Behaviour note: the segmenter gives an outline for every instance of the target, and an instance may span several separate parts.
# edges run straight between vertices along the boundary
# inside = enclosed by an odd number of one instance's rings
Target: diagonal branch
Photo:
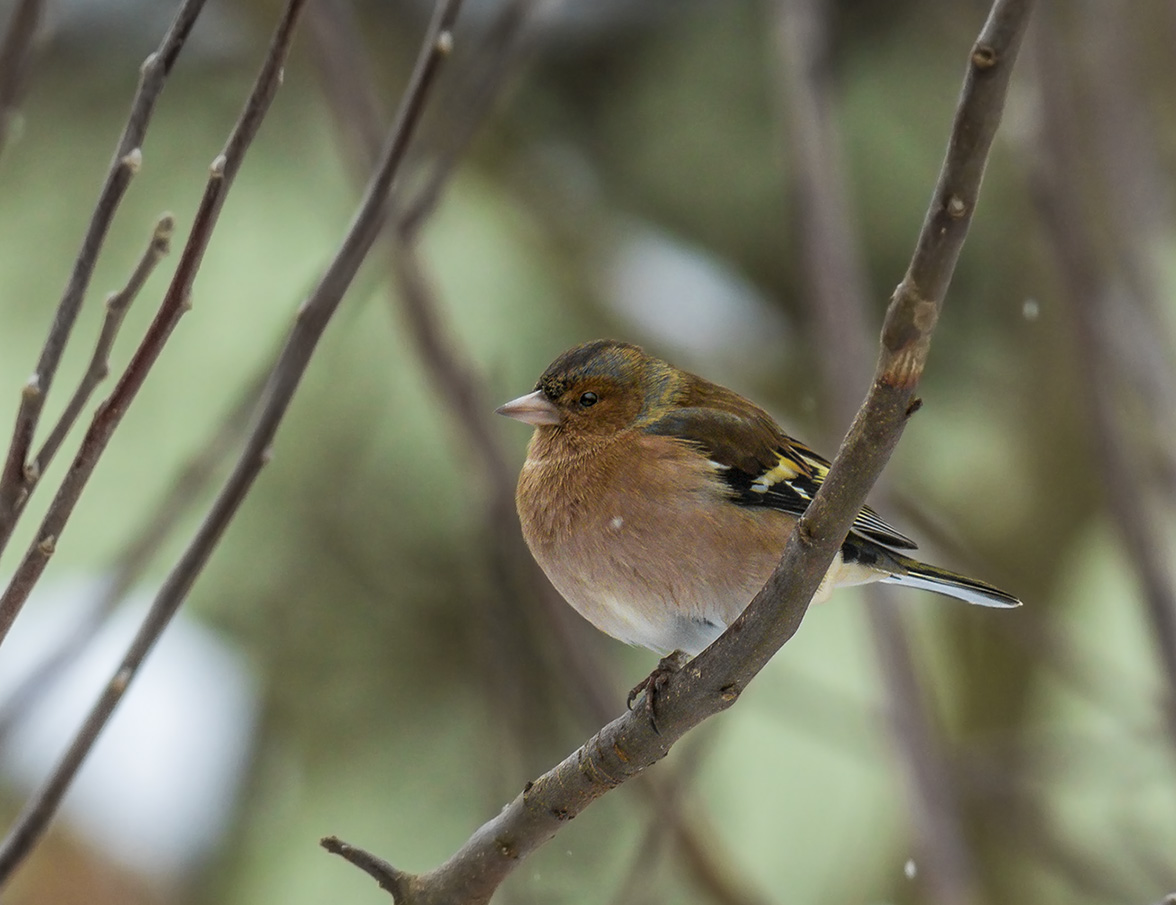
[[[34,372],[23,389],[10,447],[0,475],[0,555],[5,548],[36,479],[27,463],[39,419],[113,218],[134,174],[138,171],[142,161],[141,147],[158,98],[205,0],[185,0],[158,49],[147,57],[142,66],[140,80],[126,123],[68,281]]]
[[[192,541],[164,582],[122,660],[91,709],[77,735],[44,784],[28,802],[0,848],[0,888],[46,830],[75,775],[152,648],[184,600],[270,455],[273,438],[325,329],[385,222],[387,199],[441,65],[452,48],[451,27],[462,0],[442,0],[438,4],[404,98],[368,187],[340,248],[313,292],[302,306],[267,384],[265,395],[246,446]],[[226,176],[236,171],[240,153],[247,146],[246,127],[255,131],[262,111],[253,101],[275,90],[297,16],[306,0],[289,0],[261,73],[244,113],[217,164]]]
[[[411,884],[413,878],[398,870],[386,861],[362,849],[353,846],[333,836],[323,837],[320,843],[324,849],[339,856],[362,870],[377,881],[380,887],[391,894],[396,902],[415,900],[406,897],[412,893]]]
[[[812,596],[918,403],[913,395],[923,371],[935,322],[963,243],[978,194],[985,161],[1002,112],[1012,66],[1029,16],[1032,0],[996,0],[972,54],[947,153],[908,273],[896,290],[886,316],[874,383],[821,489],[789,538],[779,565],[763,589],[721,637],[669,679],[659,699],[658,732],[639,708],[612,721],[561,763],[531,783],[496,816],[479,828],[458,852],[436,870],[415,877],[392,870],[400,886],[397,905],[471,905],[488,902],[499,885],[525,857],[554,836],[562,826],[602,795],[656,763],[688,730],[731,706],[767,662],[797,631]]]
[[[262,368],[241,387],[238,398],[204,443],[179,470],[168,491],[120,553],[105,579],[96,600],[62,639],[12,688],[8,689],[0,705],[0,746],[4,743],[14,725],[34,709],[54,683],[87,647],[99,629],[140,579],[150,562],[204,495],[224,463],[241,442],[272,365],[272,356],[268,356]]]
[[[162,257],[170,251],[170,242],[174,227],[174,218],[168,213],[158,220],[151,239],[132,274],[122,289],[109,295],[106,301],[106,315],[91,359],[77,389],[35,458],[25,469],[32,472],[32,480],[37,481],[46,470],[95,389],[109,375],[109,356],[127,311]]]
[[[298,14],[306,0],[289,0],[265,61],[238,120],[221,154],[215,158],[189,237],[158,312],[109,397],[99,407],[75,457],[25,555],[0,600],[0,640],[1,644],[55,551],[58,540],[111,437],[142,386],[181,317],[190,309],[192,287],[228,192],[280,84],[282,68]]]
[[[841,424],[851,418],[861,387],[868,380],[866,351],[869,332],[864,270],[853,231],[840,160],[826,59],[829,52],[827,4],[820,0],[777,0],[776,31],[786,137],[795,176],[801,259],[805,284],[801,297],[809,309],[818,349],[816,355],[832,424]],[[863,588],[867,601],[865,613],[888,700],[887,713],[891,739],[904,770],[922,876],[931,900],[943,905],[972,902],[977,883],[965,836],[961,811],[933,716],[925,702],[902,619],[882,584]]]
[[[29,550],[0,601],[0,639],[4,637],[46,565],[60,534],[101,454],[182,314],[190,307],[191,288],[227,192],[280,84],[282,65],[289,48],[297,16],[305,0],[290,0],[273,38],[269,52],[243,110],[221,155],[214,160],[210,177],[187,244],[159,311],[110,397],[100,407],[74,461]],[[43,788],[31,798],[0,847],[0,888],[4,885],[44,832],[68,786],[146,653],[144,649],[133,667],[123,662],[63,759]]]
[[[177,484],[176,506],[170,507],[165,503],[160,512],[150,519],[138,539],[131,544],[115,574],[107,583],[92,610],[76,624],[57,649],[47,656],[8,695],[0,707],[0,740],[25,708],[35,701],[39,692],[49,687],[53,677],[84,649],[96,630],[123,597],[184,507],[182,499],[193,494],[183,492],[192,482],[190,474],[196,464],[194,460]],[[110,352],[127,311],[158,262],[169,251],[174,219],[166,213],[158,221],[148,246],[125,286],[108,297],[106,317],[88,367],[69,403],[34,461],[27,467],[32,470],[34,482],[47,468],[96,387],[108,374]],[[215,437],[224,435],[223,428]]]

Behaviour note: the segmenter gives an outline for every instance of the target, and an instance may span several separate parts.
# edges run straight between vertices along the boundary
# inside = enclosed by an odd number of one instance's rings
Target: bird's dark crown
[[[666,363],[648,355],[638,346],[614,340],[597,340],[570,349],[554,359],[535,385],[561,413],[559,428],[586,435],[607,435],[642,423],[677,391],[677,372]]]
[[[641,364],[646,358],[644,351],[638,346],[615,340],[604,339],[583,344],[565,351],[550,364],[538,380],[535,389],[542,390],[549,399],[556,401],[573,384],[587,379],[600,378],[623,384],[631,383],[638,379]]]

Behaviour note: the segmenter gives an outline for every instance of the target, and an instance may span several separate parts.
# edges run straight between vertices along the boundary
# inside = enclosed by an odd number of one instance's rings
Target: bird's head
[[[641,423],[672,396],[676,384],[674,368],[648,355],[637,346],[613,340],[598,340],[569,349],[553,361],[540,377],[533,392],[498,407],[497,413],[534,425],[542,431],[549,430],[587,438],[604,438]]]

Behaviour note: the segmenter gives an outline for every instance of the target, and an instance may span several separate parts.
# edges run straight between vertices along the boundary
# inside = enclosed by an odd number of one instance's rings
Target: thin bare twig
[[[95,349],[88,366],[74,394],[32,463],[28,466],[37,480],[46,470],[95,389],[109,374],[109,357],[126,313],[158,263],[170,250],[170,242],[174,227],[174,218],[169,214],[164,214],[157,223],[150,241],[126,285],[120,290],[109,295],[106,301],[106,314]]]
[[[112,394],[100,408],[30,550],[0,602],[0,638],[6,632],[47,561],[57,537],[107,442],[182,314],[189,308],[192,284],[228,190],[278,88],[298,16],[306,0],[289,0],[276,29],[264,62],[240,116],[222,152],[213,162],[211,175],[180,262],[159,312]],[[44,785],[30,799],[0,847],[0,889],[5,884],[47,828],[74,776],[148,653],[187,592],[256,473],[254,469],[248,480],[222,491],[220,521],[206,521],[189,550],[164,585],[117,670],[101,694],[69,748]],[[262,458],[251,446],[248,459],[260,468]],[[273,405],[278,392],[271,383],[269,405]],[[280,403],[283,412],[288,397]]]
[[[35,707],[41,696],[52,688],[55,680],[85,649],[99,629],[140,579],[150,562],[204,493],[229,454],[239,442],[256,407],[274,359],[268,357],[261,370],[244,384],[238,399],[201,447],[180,469],[170,488],[117,558],[111,572],[104,580],[100,596],[64,638],[34,666],[0,704],[0,745],[16,724]]]
[[[545,5],[539,0],[509,0],[501,9],[489,26],[479,45],[479,54],[466,69],[471,73],[453,99],[449,133],[445,143],[430,161],[430,171],[414,195],[405,202],[396,213],[397,227],[405,243],[412,244],[423,225],[435,210],[455,168],[505,93],[505,86],[512,76],[524,68],[537,49],[543,34],[541,18]]]
[[[43,16],[45,4],[44,0],[18,0],[10,18],[3,38],[0,42],[0,154],[4,150],[12,121],[16,115],[25,86],[34,51],[34,40]]]
[[[780,563],[764,588],[720,638],[669,679],[659,698],[658,732],[640,708],[614,720],[560,764],[531,783],[495,817],[478,829],[458,852],[433,872],[413,877],[402,874],[397,905],[484,904],[518,864],[597,798],[656,763],[686,731],[731,706],[776,651],[796,633],[810,600],[900,436],[912,409],[913,393],[923,372],[933,329],[974,209],[986,158],[1001,115],[1011,70],[1032,3],[1028,0],[997,0],[973,53],[944,164],[910,267],[888,308],[874,383],[821,489],[787,541]]]
[[[54,553],[62,532],[101,455],[183,314],[191,307],[191,289],[228,192],[280,84],[282,66],[292,38],[294,25],[306,0],[289,0],[265,61],[244,108],[224,148],[210,166],[210,176],[177,268],[154,320],[109,397],[99,407],[75,457],[30,546],[0,600],[0,644]]]
[[[350,863],[358,867],[376,880],[380,887],[391,894],[397,902],[411,893],[412,878],[395,868],[391,864],[364,850],[353,846],[332,835],[320,839],[320,845],[329,852],[338,855]]]
[[[41,413],[81,306],[100,252],[114,216],[130,182],[142,163],[142,144],[158,98],[205,0],[185,0],[158,49],[147,57],[142,66],[140,80],[127,120],[79,251],[34,372],[23,389],[11,443],[0,477],[0,556],[5,549],[37,477],[29,467],[28,458]]]
[[[502,500],[513,502],[515,478],[492,424],[488,406],[478,388],[482,383],[462,356],[440,319],[422,264],[412,245],[418,227],[432,210],[454,166],[484,118],[507,70],[519,63],[510,48],[517,43],[517,33],[522,27],[526,8],[534,5],[534,0],[513,0],[502,13],[490,35],[499,51],[491,72],[478,71],[473,97],[452,118],[461,128],[439,155],[446,165],[434,164],[427,182],[407,204],[398,204],[394,212],[395,234],[391,247],[393,269],[399,279],[399,305],[423,365],[462,433],[475,461],[481,463],[497,501],[490,508],[499,508]],[[357,25],[342,2],[323,0],[313,13],[317,55],[322,81],[331,100],[330,106],[344,134],[349,136],[360,166],[368,167],[377,150],[371,138],[379,132],[379,109]]]
[[[776,59],[780,68],[785,142],[791,154],[805,288],[801,294],[815,327],[817,355],[830,422],[841,425],[851,418],[861,390],[868,380],[866,279],[848,208],[826,62],[828,43],[827,4],[820,0],[776,0]],[[929,899],[943,905],[973,901],[977,887],[959,805],[933,716],[926,706],[901,618],[885,588],[875,584],[864,589],[868,599],[865,611],[888,699],[886,711],[892,744],[898,750],[913,814],[921,881],[927,886]]]
[[[0,884],[4,883],[47,827],[74,775],[144,660],[184,599],[269,456],[271,442],[322,334],[384,223],[386,200],[443,59],[452,48],[451,28],[462,0],[443,0],[437,7],[410,83],[379,162],[345,239],[315,290],[303,305],[268,382],[264,402],[241,456],[191,543],[162,586],[116,672],[106,686],[66,754],[24,810],[0,849]],[[271,50],[242,120],[254,124],[254,97],[262,97],[276,80],[302,0],[291,0],[275,35]],[[227,148],[239,150],[236,130]],[[217,160],[227,167],[228,152]]]

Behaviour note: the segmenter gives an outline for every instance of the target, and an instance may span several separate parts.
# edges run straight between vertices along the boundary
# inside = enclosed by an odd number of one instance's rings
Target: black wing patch
[[[797,516],[803,514],[827,475],[830,463],[803,444],[784,434],[766,414],[758,413],[754,419],[721,410],[706,408],[679,408],[644,429],[650,433],[671,436],[697,443],[719,470],[720,475],[731,491],[733,501],[740,505],[772,508]],[[916,549],[916,543],[889,525],[871,507],[864,507],[855,520],[852,530],[872,541],[897,549]]]

